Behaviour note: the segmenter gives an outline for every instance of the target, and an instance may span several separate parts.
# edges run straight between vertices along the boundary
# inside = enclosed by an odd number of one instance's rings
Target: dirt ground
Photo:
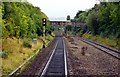
[[[114,77],[118,77],[118,75],[120,71],[119,72],[120,68],[120,61],[113,57],[95,48],[94,47],[87,44],[79,40],[80,38],[78,40],[78,37],[66,37],[65,40],[67,49],[67,53],[68,59],[67,57],[68,65],[68,71],[69,75],[73,75],[86,76],[86,75],[93,76],[93,75],[96,76],[100,75],[101,76],[106,76],[110,75],[108,76],[112,77],[115,75],[117,75]],[[84,55],[83,52],[82,47],[83,49],[83,47],[87,49],[85,50],[84,51]]]

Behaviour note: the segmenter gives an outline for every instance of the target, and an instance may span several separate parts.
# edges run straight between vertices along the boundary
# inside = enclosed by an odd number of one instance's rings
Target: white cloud
[[[54,17],[54,19],[58,18],[62,18],[63,19],[61,20],[66,19],[67,15],[70,15],[72,19],[74,16],[75,16],[79,9],[80,10],[85,10],[93,7],[94,5],[97,1],[95,0],[26,0],[31,3],[35,6],[41,7],[40,8],[46,15],[47,13],[47,15],[50,19],[51,21]]]

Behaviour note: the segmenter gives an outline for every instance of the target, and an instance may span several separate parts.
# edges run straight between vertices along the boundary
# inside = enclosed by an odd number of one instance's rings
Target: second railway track
[[[66,57],[65,46],[64,42],[63,37],[57,37],[57,40],[56,45],[51,55],[44,68],[41,74],[41,76],[66,76],[67,74],[67,64]]]
[[[120,51],[115,49],[111,49],[111,48],[100,44],[86,39],[82,38],[81,39],[82,41],[90,45],[91,45],[96,48],[102,51],[103,51],[108,54],[120,60]]]

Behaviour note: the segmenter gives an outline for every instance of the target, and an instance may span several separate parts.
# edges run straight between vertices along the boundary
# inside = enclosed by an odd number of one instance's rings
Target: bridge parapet
[[[62,21],[49,21],[52,27],[53,26],[62,26],[60,27],[68,26],[77,27],[81,27],[85,25],[84,23],[78,22],[74,22]]]

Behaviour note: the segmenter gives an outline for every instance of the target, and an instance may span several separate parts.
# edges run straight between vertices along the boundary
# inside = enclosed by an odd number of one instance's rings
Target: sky
[[[54,21],[54,20],[58,20],[59,22],[59,20],[64,21],[66,20],[67,15],[71,15],[70,16],[72,20],[76,14],[79,10],[83,10],[84,11],[93,7],[94,7],[94,3],[95,4],[99,1],[95,0],[27,0],[27,1],[35,6],[36,6],[40,7],[41,11],[45,13],[49,18],[49,20]]]

